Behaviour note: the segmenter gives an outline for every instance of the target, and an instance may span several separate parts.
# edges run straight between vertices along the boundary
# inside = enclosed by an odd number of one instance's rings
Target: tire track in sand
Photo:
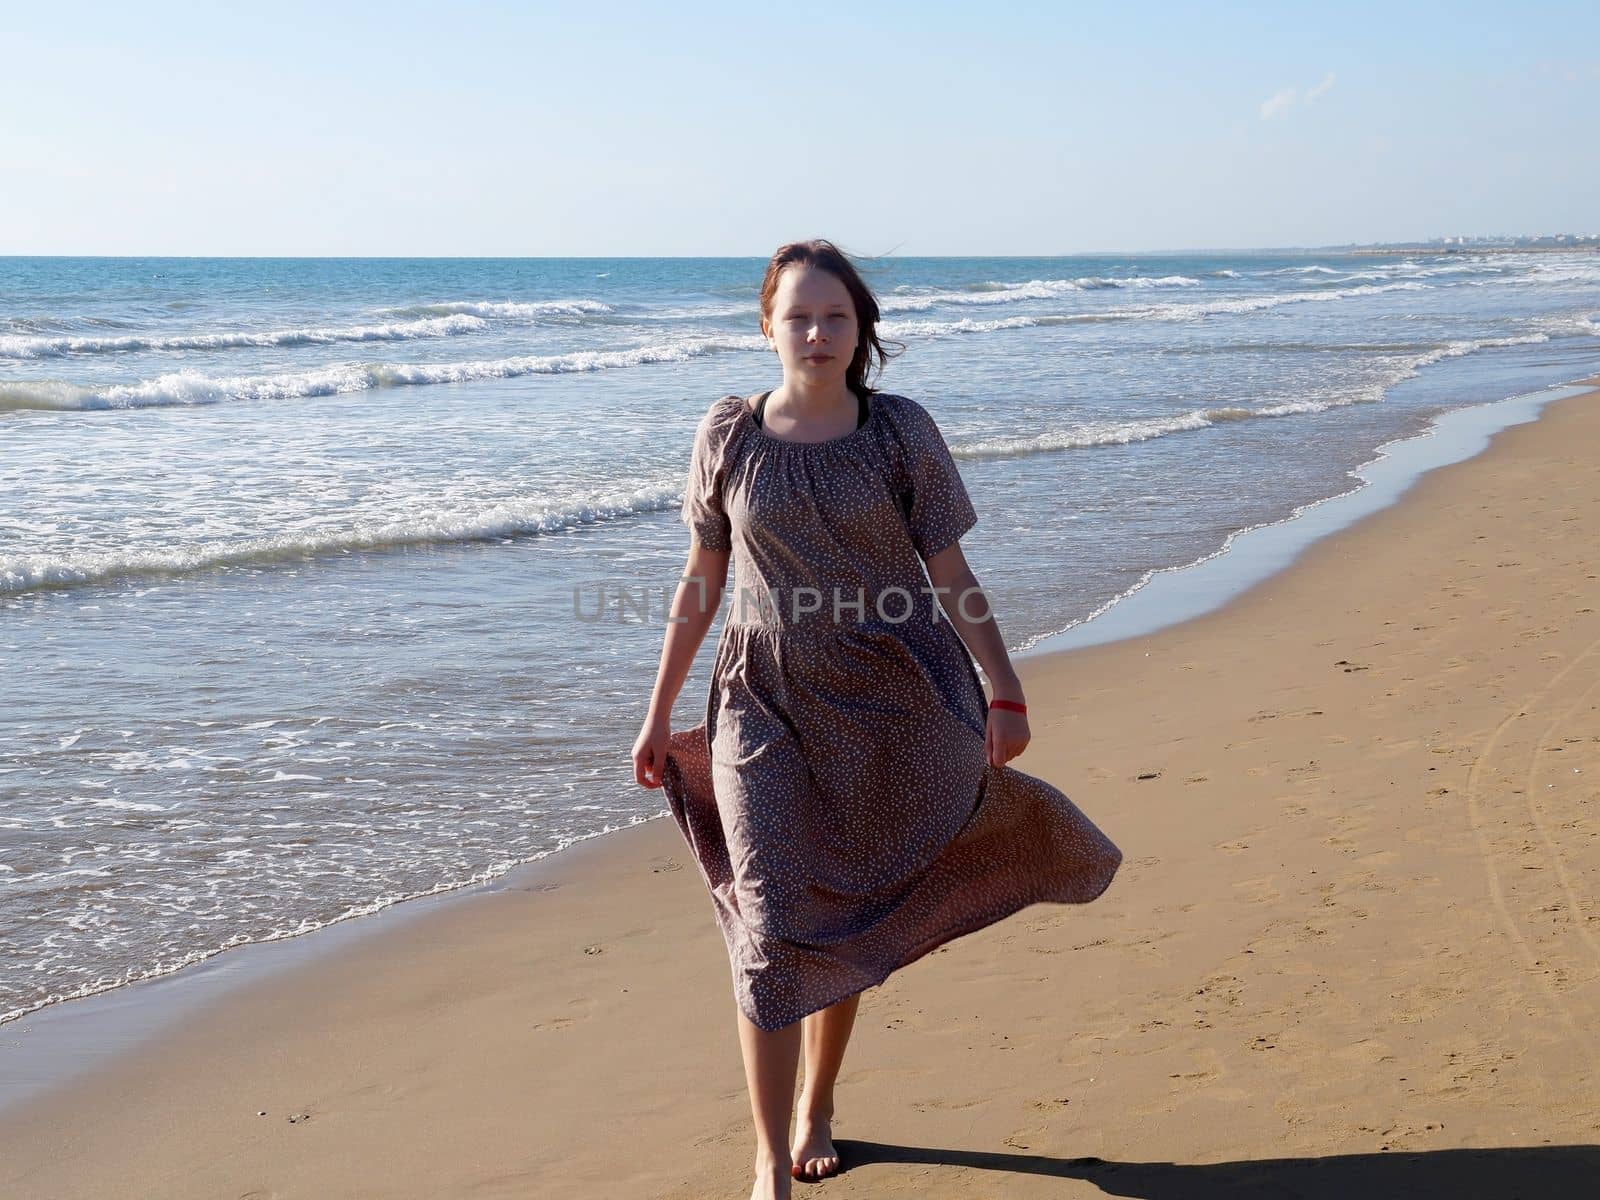
[[[1576,702],[1566,708],[1544,729],[1533,748],[1525,781],[1525,798],[1531,818],[1546,847],[1574,923],[1580,936],[1596,959],[1600,963],[1600,940],[1588,927],[1582,904],[1566,870],[1565,860],[1536,799],[1537,779],[1542,761],[1541,756],[1550,741],[1573,714],[1583,708],[1600,688],[1600,680],[1596,680],[1581,694]]]
[[[1540,965],[1537,949],[1512,913],[1496,862],[1500,854],[1493,845],[1485,823],[1482,796],[1482,780],[1490,760],[1502,740],[1515,724],[1538,711],[1541,704],[1583,663],[1600,650],[1600,638],[1591,643],[1523,702],[1514,706],[1490,735],[1469,769],[1466,790],[1466,806],[1479,857],[1484,866],[1489,895],[1506,932],[1514,944],[1528,974],[1536,978],[1552,1004],[1575,1032],[1587,1030],[1587,1024],[1580,1021]],[[1557,725],[1575,710],[1594,689],[1591,684],[1575,704],[1565,707],[1552,725]],[[1534,746],[1535,765],[1529,768],[1534,773],[1542,737]],[[1531,790],[1526,801],[1532,807]],[[1581,909],[1574,913],[1581,919]],[[1546,837],[1547,852],[1551,844]]]

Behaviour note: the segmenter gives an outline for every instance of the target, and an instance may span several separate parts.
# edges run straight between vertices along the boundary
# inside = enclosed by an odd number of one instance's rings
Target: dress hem
[[[1044,896],[1035,896],[1006,906],[999,914],[963,922],[951,931],[924,942],[895,966],[885,971],[876,979],[838,995],[791,1020],[779,1025],[766,1025],[746,1010],[736,989],[735,1002],[742,1015],[762,1032],[776,1032],[808,1016],[886,982],[891,976],[945,945],[999,923],[1036,904],[1051,903],[1066,905],[1088,904],[1096,900],[1108,890],[1120,868],[1122,860],[1120,852],[1106,871],[1105,876],[1092,893],[1074,900],[1052,900]]]
[[[737,1008],[757,1028],[769,1033],[885,981],[888,977],[944,945],[999,922],[1036,903],[1083,904],[1104,894],[1123,864],[1123,852],[1080,813],[1067,797],[1041,780],[1015,772],[1019,786],[995,791],[987,779],[968,818],[948,846],[966,846],[965,860],[945,867],[931,895],[940,903],[955,903],[944,913],[948,923],[928,922],[904,929],[903,950],[883,945],[875,962],[858,956],[834,957],[832,968],[845,976],[805,996],[786,986],[784,999],[762,997],[746,972],[753,963],[761,975],[770,969],[792,978],[799,956],[831,953],[827,948],[766,933],[748,925],[731,901],[732,874],[724,832],[711,785],[708,733],[703,725],[672,735],[662,778],[668,807],[705,883],[728,951]],[[992,853],[987,846],[1028,846],[1030,834],[1044,833],[1046,846],[1075,834],[1085,839],[1074,853],[1050,851],[1048,864],[1003,857],[991,870],[980,864]],[[1039,814],[1054,811],[1060,822],[1026,833],[1023,827]],[[959,898],[975,899],[987,889],[990,903],[965,909]],[[766,1019],[752,1014],[768,1011]]]

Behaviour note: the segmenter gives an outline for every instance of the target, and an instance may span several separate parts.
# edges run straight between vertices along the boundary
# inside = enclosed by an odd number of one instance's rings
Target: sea
[[[492,880],[515,866],[663,813],[661,793],[634,784],[629,757],[660,657],[665,610],[689,544],[678,513],[694,427],[716,397],[774,387],[782,376],[757,327],[762,259],[180,259],[0,258],[0,1022],[192,964],[246,943],[289,938],[418,897]],[[1360,486],[1354,470],[1447,413],[1600,372],[1600,254],[1379,254],[1234,252],[1172,255],[862,260],[896,352],[877,386],[918,399],[938,421],[980,514],[963,545],[1018,655],[1117,606],[1159,572],[1216,556],[1233,537]],[[702,719],[711,646],[704,646],[674,712],[679,729]]]

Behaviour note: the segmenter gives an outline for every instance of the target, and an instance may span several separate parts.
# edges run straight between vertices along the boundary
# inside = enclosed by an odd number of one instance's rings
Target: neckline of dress
[[[744,416],[760,438],[777,445],[814,449],[841,445],[867,432],[877,419],[881,405],[877,402],[883,393],[873,393],[869,395],[867,420],[849,432],[833,438],[809,442],[780,438],[767,432],[756,420],[748,397],[740,396],[739,401]]]

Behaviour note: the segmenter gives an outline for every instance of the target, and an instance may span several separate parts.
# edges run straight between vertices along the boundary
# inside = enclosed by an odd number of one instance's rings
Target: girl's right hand
[[[644,788],[656,788],[662,786],[662,772],[664,768],[670,732],[670,721],[665,718],[647,719],[635,742],[632,753],[636,782]]]

